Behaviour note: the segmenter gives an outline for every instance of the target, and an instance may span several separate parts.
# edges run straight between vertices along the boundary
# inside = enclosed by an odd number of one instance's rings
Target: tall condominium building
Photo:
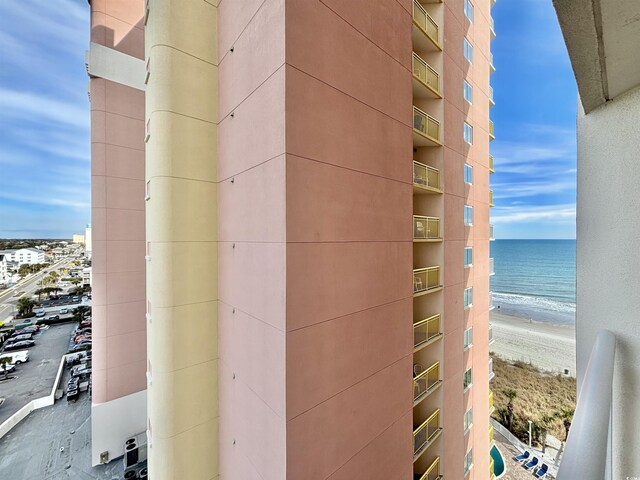
[[[121,456],[126,437],[147,431],[150,474],[155,479],[381,479],[490,478],[489,275],[491,139],[491,1],[344,0],[92,0],[92,45],[88,57],[92,103],[95,343],[93,417],[93,463]]]

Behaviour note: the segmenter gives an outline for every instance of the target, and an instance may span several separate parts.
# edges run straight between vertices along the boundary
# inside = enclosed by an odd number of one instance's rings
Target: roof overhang
[[[640,85],[640,0],[553,0],[577,82],[581,100],[586,113],[608,101]]]

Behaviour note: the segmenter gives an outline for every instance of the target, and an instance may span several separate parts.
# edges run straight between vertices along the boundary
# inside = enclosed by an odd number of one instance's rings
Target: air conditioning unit
[[[137,465],[147,460],[147,442],[146,433],[141,433],[125,440],[123,461],[125,470],[133,468]]]

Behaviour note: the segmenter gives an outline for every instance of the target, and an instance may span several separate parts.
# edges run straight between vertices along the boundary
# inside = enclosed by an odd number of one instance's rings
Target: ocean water
[[[576,247],[575,240],[496,240],[491,242],[491,255],[494,259],[494,270],[496,274],[491,277],[491,288],[493,299],[493,304],[498,312],[519,317],[561,324],[575,324],[575,315]]]

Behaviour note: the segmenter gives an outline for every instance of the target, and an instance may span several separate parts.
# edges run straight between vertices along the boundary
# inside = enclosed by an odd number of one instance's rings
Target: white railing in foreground
[[[557,480],[602,480],[611,478],[610,433],[610,426],[613,376],[616,338],[609,330],[600,330],[596,337],[579,393],[576,409],[561,464],[558,471]]]

